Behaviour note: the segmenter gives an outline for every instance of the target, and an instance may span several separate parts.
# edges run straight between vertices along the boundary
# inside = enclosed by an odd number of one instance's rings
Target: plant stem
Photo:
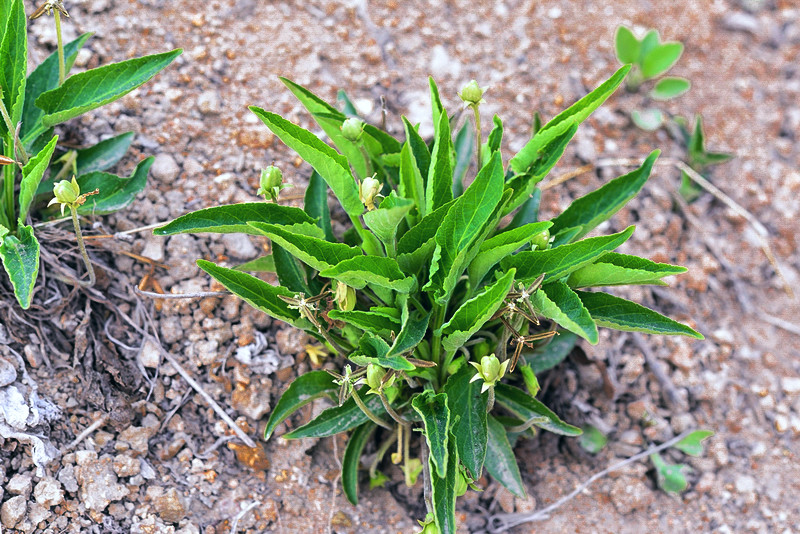
[[[380,462],[396,439],[397,432],[398,431],[394,430],[385,441],[381,445],[377,451],[375,458],[371,464],[369,468],[369,472],[370,478],[375,478],[377,471],[377,467]]]
[[[362,239],[362,247],[364,251],[371,255],[385,256],[378,240],[369,230],[364,227],[359,217],[357,216],[350,215],[351,222],[352,222],[356,231]]]
[[[70,210],[79,250],[89,274],[89,281],[84,281],[78,280],[77,284],[83,287],[88,288],[92,287],[96,281],[96,275],[89,257],[86,250],[78,218],[77,209],[70,206]]]
[[[476,155],[477,169],[480,170],[482,165],[481,151],[482,145],[481,124],[480,120],[479,105],[471,105],[474,113],[475,128],[476,142]]]
[[[352,395],[357,405],[368,418],[377,425],[382,427],[388,430],[393,430],[392,426],[376,416],[366,405],[360,397],[358,393],[357,389],[353,388]]]
[[[61,23],[60,13],[58,9],[54,9],[54,16],[57,39],[58,56],[59,76],[59,86],[63,85],[65,78],[65,68],[64,51],[62,38]]]
[[[407,424],[402,426],[404,427],[403,444],[404,466],[405,482],[407,487],[412,487],[411,475],[409,463],[410,459],[410,445],[411,429],[410,424]]]
[[[373,172],[372,163],[371,158],[366,148],[363,143],[359,141],[358,146],[364,160],[365,164],[365,170],[366,176],[372,176]]]
[[[72,150],[67,153],[66,158],[62,167],[57,174],[51,181],[55,183],[65,178],[68,173],[72,170],[75,175],[77,175],[75,164],[77,157],[77,151]]]
[[[6,206],[4,214],[9,224],[8,229],[13,231],[15,227],[14,187],[16,168],[10,165],[4,167],[3,172],[4,181],[3,185],[4,197]],[[13,134],[9,132],[7,140],[7,147],[10,147],[12,142],[13,142],[11,137]],[[12,148],[11,152],[14,152]],[[1,98],[0,103],[2,103]]]
[[[493,386],[488,389],[488,395],[487,410],[486,408],[487,413],[490,413],[494,406],[495,402],[495,393],[494,388]]]
[[[382,402],[386,411],[390,416],[393,419],[400,425],[408,425],[409,422],[394,410],[384,392],[380,390],[379,394]]]

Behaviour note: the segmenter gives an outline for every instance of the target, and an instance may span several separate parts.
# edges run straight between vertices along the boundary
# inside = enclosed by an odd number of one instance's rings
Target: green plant
[[[471,160],[472,143],[454,143],[451,132],[458,120],[445,112],[436,84],[430,80],[435,138],[428,144],[404,118],[404,142],[365,122],[354,128],[343,113],[292,81],[283,80],[331,139],[338,151],[305,129],[258,107],[249,108],[283,141],[313,167],[302,209],[265,202],[211,207],[182,216],[155,231],[156,236],[193,232],[238,232],[271,238],[272,255],[232,270],[201,259],[197,265],[250,305],[309,333],[340,358],[343,372],[310,371],[296,378],[274,407],[264,432],[267,440],[287,417],[312,400],[325,396],[337,402],[310,422],[283,436],[290,439],[329,436],[351,430],[343,460],[342,482],[346,496],[354,505],[358,500],[359,460],[375,434],[381,444],[368,470],[372,485],[386,481],[378,469],[390,448],[392,463],[401,464],[407,484],[412,485],[422,468],[430,514],[424,532],[455,532],[455,501],[485,470],[517,496],[525,492],[511,444],[537,427],[566,436],[580,436],[581,429],[566,423],[537,399],[536,373],[557,363],[579,337],[597,344],[599,327],[702,338],[696,331],[631,301],[589,288],[630,284],[663,284],[662,278],[686,269],[613,252],[633,234],[633,226],[612,235],[585,237],[638,193],[648,178],[659,151],[648,155],[641,167],[574,201],[563,213],[550,220],[538,221],[539,183],[558,161],[581,122],[616,90],[631,68],[626,65],[600,86],[540,128],[505,168],[500,150],[504,124],[497,116],[481,150],[480,167],[470,184],[462,182],[457,163]],[[354,226],[342,236],[333,236],[327,201],[329,186]],[[273,270],[280,284],[276,287],[242,270]],[[482,90],[475,85],[463,94],[469,107],[480,105]],[[424,436],[418,455],[412,455],[411,438],[416,430]]]
[[[659,453],[654,453],[650,455],[650,459],[656,471],[656,479],[658,484],[661,489],[668,493],[680,493],[686,490],[688,483],[685,477],[685,473],[691,470],[689,466],[684,464],[671,464],[665,460]],[[708,430],[698,430],[693,432],[671,447],[689,455],[696,457],[702,454],[704,448],[702,442],[715,434]]]
[[[74,175],[80,191],[98,190],[89,203],[70,206],[73,222],[77,221],[77,214],[103,214],[125,208],[144,187],[153,157],[141,161],[129,178],[105,172],[124,156],[133,138],[132,131],[80,150],[63,150],[57,145],[58,136],[53,134],[56,125],[116,100],[148,81],[181,54],[180,50],[109,64],[67,77],[80,49],[91,36],[88,32],[64,46],[61,36],[61,15],[70,17],[61,0],[47,0],[30,18],[37,18],[45,13],[54,15],[58,49],[27,75],[27,21],[22,0],[0,0],[0,132],[4,162],[11,163],[2,167],[2,191],[0,195],[0,257],[21,307],[29,308],[38,271],[40,246],[29,220],[30,212],[45,204],[57,181]]]
[[[689,123],[684,117],[675,117],[674,121],[678,128],[678,138],[686,144],[688,156],[687,164],[701,175],[707,175],[711,167],[728,161],[734,157],[732,154],[708,151],[705,146],[705,138],[703,130],[702,116],[696,115],[694,128],[689,133]],[[688,203],[697,199],[703,191],[686,173],[681,171],[682,178],[679,193]]]
[[[621,64],[632,64],[632,70],[626,81],[626,85],[629,91],[638,91],[643,83],[658,78],[668,71],[679,59],[683,50],[683,44],[679,42],[661,42],[657,30],[650,29],[641,40],[637,39],[631,30],[621,25],[617,30],[615,38],[615,48],[617,57]],[[677,97],[689,90],[691,86],[689,80],[679,77],[661,77],[649,91],[649,98],[659,101],[666,101]],[[656,108],[650,107],[643,110],[634,110],[631,115],[633,122],[641,128],[650,131],[658,129],[664,121],[663,113]]]

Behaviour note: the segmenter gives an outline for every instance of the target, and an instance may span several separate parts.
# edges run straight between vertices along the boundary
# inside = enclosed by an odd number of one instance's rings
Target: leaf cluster
[[[60,53],[55,51],[28,74],[27,19],[23,0],[2,0],[0,12],[0,102],[3,116],[0,122],[0,135],[5,165],[1,168],[3,185],[0,194],[0,259],[12,284],[20,306],[27,308],[30,304],[39,267],[39,244],[29,219],[31,212],[40,211],[43,216],[56,214],[42,208],[52,196],[54,182],[75,175],[82,191],[99,191],[77,210],[82,214],[104,214],[126,208],[144,188],[152,157],[141,160],[130,176],[122,177],[108,172],[126,153],[133,139],[133,132],[124,133],[89,147],[75,150],[59,147],[55,126],[119,99],[149,80],[176,58],[181,50],[126,60],[77,73],[60,82]],[[87,32],[63,47],[63,71],[70,72],[80,50],[92,35]],[[31,23],[47,23],[48,16]]]
[[[678,41],[661,42],[657,30],[650,29],[640,41],[629,28],[620,25],[615,36],[615,47],[617,58],[621,64],[631,64],[633,68],[626,84],[629,91],[636,91],[647,81],[659,78],[648,93],[649,98],[658,101],[666,101],[677,97],[688,91],[691,86],[690,81],[681,77],[663,76],[679,59],[683,51],[684,45]],[[650,131],[658,129],[664,121],[663,113],[659,109],[650,107],[643,110],[634,110],[631,115],[633,122],[642,129]]]
[[[628,284],[664,284],[663,278],[686,270],[615,251],[631,237],[634,227],[609,235],[588,236],[639,192],[649,178],[658,150],[646,157],[639,168],[574,201],[560,216],[538,221],[539,183],[557,163],[580,124],[621,85],[630,68],[626,65],[600,86],[542,126],[506,166],[501,149],[503,122],[495,117],[475,175],[467,177],[472,148],[456,118],[446,112],[435,83],[430,79],[434,139],[423,140],[414,124],[403,118],[404,137],[400,140],[369,124],[355,141],[343,137],[340,128],[353,108],[344,94],[345,113],[290,80],[283,80],[328,136],[331,144],[276,114],[256,107],[250,108],[270,130],[313,167],[303,209],[270,203],[247,203],[213,207],[187,214],[154,231],[158,236],[189,232],[244,233],[269,237],[272,253],[235,269],[199,259],[198,265],[226,288],[266,314],[305,330],[339,358],[341,373],[314,371],[298,376],[278,401],[265,428],[267,440],[284,420],[301,407],[321,397],[335,403],[312,420],[282,436],[287,439],[312,438],[353,431],[344,454],[342,481],[348,500],[357,503],[359,461],[374,435],[384,440],[369,468],[370,480],[381,484],[380,461],[391,448],[393,462],[402,464],[407,484],[413,483],[425,458],[433,524],[439,532],[456,532],[455,499],[486,471],[518,496],[525,491],[511,444],[538,429],[568,436],[581,435],[581,429],[567,423],[536,398],[536,375],[561,361],[580,337],[592,344],[598,343],[598,325],[622,330],[703,338],[696,331],[641,305],[596,289]],[[367,210],[359,197],[359,182],[372,175],[383,184],[378,209]],[[330,189],[353,225],[343,236],[333,235],[327,199]],[[412,457],[411,437],[421,431],[427,453]],[[254,274],[274,271],[279,285],[269,284]],[[342,286],[356,294],[356,301],[340,300]]]

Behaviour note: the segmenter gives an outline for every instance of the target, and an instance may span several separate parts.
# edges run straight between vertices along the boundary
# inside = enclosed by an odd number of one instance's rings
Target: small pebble
[[[61,488],[61,483],[53,477],[46,477],[37,484],[34,490],[34,496],[37,503],[48,508],[61,504],[63,501],[63,491]]]
[[[150,172],[153,178],[160,181],[171,183],[176,179],[180,171],[180,169],[172,155],[162,152],[156,156],[150,169]]]
[[[4,527],[11,529],[15,527],[22,519],[25,515],[27,507],[27,498],[21,495],[18,495],[5,502],[0,509],[0,521]]]

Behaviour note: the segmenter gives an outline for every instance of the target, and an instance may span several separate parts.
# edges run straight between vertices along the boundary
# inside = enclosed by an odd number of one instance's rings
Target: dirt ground
[[[480,481],[485,491],[464,498],[458,513],[463,532],[483,532],[489,514],[532,511],[547,506],[608,465],[695,426],[716,431],[703,458],[670,457],[691,465],[689,490],[675,498],[658,490],[650,463],[635,463],[599,481],[543,521],[516,527],[512,532],[800,532],[800,344],[797,295],[800,278],[797,219],[800,214],[800,9],[795,0],[696,0],[688,2],[523,0],[429,2],[190,0],[68,0],[67,40],[85,31],[96,32],[77,64],[83,68],[180,47],[185,53],[147,86],[65,127],[62,136],[81,146],[130,130],[138,132],[133,149],[118,170],[121,175],[145,155],[157,155],[146,192],[126,212],[98,219],[92,233],[120,232],[165,221],[195,208],[254,199],[260,169],[275,161],[295,186],[285,194],[300,195],[311,172],[246,109],[249,104],[264,107],[316,131],[311,119],[277,78],[284,75],[332,102],[343,88],[368,120],[378,124],[385,97],[388,126],[399,132],[402,114],[432,131],[426,77],[433,75],[448,109],[458,109],[457,91],[472,78],[489,87],[482,113],[486,122],[495,112],[505,120],[504,155],[514,154],[528,139],[533,110],[549,118],[607,78],[617,67],[612,41],[617,25],[659,29],[663,39],[683,41],[686,51],[671,73],[691,79],[692,91],[662,107],[677,116],[703,115],[707,144],[712,150],[736,153],[736,159],[715,168],[709,178],[766,226],[783,281],[763,253],[758,235],[744,218],[707,193],[685,210],[677,209],[672,196],[681,179],[676,169],[659,165],[641,194],[601,229],[607,233],[635,223],[638,229],[623,251],[689,267],[666,288],[628,290],[625,294],[699,329],[706,341],[647,336],[649,363],[634,336],[606,331],[597,347],[582,346],[589,360],[604,362],[607,372],[572,357],[543,377],[545,400],[569,423],[592,424],[609,432],[609,445],[596,456],[585,452],[574,440],[546,434],[516,447],[530,497],[518,500],[486,478]],[[64,454],[38,474],[28,444],[0,437],[0,532],[115,533],[412,532],[423,512],[420,489],[407,490],[397,476],[383,488],[363,491],[357,508],[346,502],[336,477],[344,441],[271,439],[260,456],[244,450],[212,408],[136,329],[106,328],[106,334],[124,342],[115,361],[131,378],[99,356],[88,367],[75,343],[83,321],[101,321],[96,297],[88,307],[52,314],[45,332],[55,336],[62,353],[41,354],[38,333],[19,339],[12,324],[0,326],[1,354],[20,353],[40,396],[61,410],[39,433]],[[254,258],[267,243],[250,237],[154,236],[142,231],[92,250],[105,261],[107,297],[144,330],[153,325],[165,347],[214,400],[258,443],[271,406],[295,375],[309,368],[304,335],[269,320],[232,297],[140,303],[130,289],[150,274],[168,294],[215,289],[194,264],[195,257],[233,263]],[[627,117],[643,98],[620,90],[585,123],[553,176],[604,158],[642,158],[657,147],[668,157],[685,158],[685,150],[664,130],[649,134],[635,128]],[[547,218],[626,168],[607,166],[544,192],[542,210]],[[32,23],[32,59],[38,64],[56,45],[48,20]],[[110,410],[114,415],[71,450],[66,448],[82,431]],[[308,409],[287,422],[292,428],[312,416]],[[157,268],[118,251],[134,253],[167,267]],[[44,315],[48,304],[39,299],[33,311]]]

